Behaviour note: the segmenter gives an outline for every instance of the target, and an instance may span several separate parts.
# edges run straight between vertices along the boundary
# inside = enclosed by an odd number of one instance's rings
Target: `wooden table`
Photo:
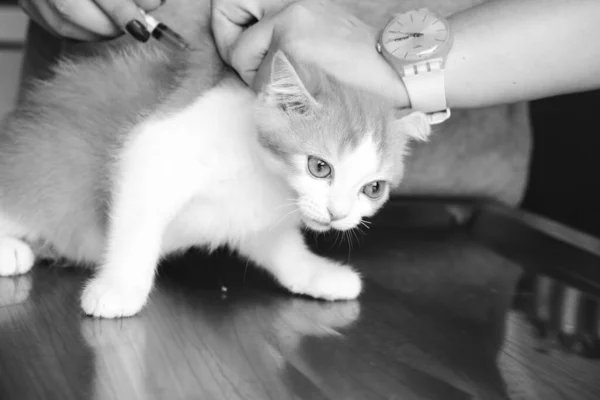
[[[274,285],[269,277],[224,253],[209,257],[194,252],[163,266],[149,305],[139,316],[118,320],[97,320],[80,315],[78,294],[88,273],[79,269],[39,265],[32,274],[14,278],[0,278],[0,400],[166,399],[273,400],[297,399],[388,400],[431,399],[600,399],[599,328],[600,247],[597,240],[536,217],[493,205],[471,201],[395,200],[374,221],[372,230],[351,245],[334,243],[334,238],[308,239],[318,251],[355,264],[366,277],[366,289],[359,301],[328,303],[290,295]]]

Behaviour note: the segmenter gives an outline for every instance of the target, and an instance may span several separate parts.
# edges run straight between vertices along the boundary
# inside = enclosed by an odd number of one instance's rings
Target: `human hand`
[[[125,31],[129,32],[135,39],[144,42],[150,38],[143,16],[139,10],[150,11],[159,7],[165,0],[19,0],[20,7],[37,23],[51,33],[57,36],[86,41],[100,40],[116,36]]]
[[[377,31],[353,15],[326,0],[212,0],[212,26],[217,46],[222,58],[235,69],[245,82],[256,89],[260,86],[261,74],[256,72],[262,71],[270,58],[266,56],[278,49],[300,62],[313,63],[341,81],[388,96],[398,107],[406,107],[408,103],[406,92],[402,83],[397,74],[376,50]]]

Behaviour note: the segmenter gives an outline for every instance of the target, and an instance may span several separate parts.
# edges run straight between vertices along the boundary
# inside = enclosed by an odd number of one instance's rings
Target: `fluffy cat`
[[[106,43],[86,46],[88,54],[63,59],[55,66],[53,78],[36,84],[5,122],[0,135],[0,275],[7,276],[28,272],[37,258],[50,255],[97,268],[94,276],[83,289],[81,305],[87,315],[109,318],[135,315],[144,307],[152,288],[157,265],[163,257],[197,246],[210,250],[225,245],[270,272],[277,281],[291,292],[329,300],[355,299],[361,292],[361,277],[352,268],[313,254],[303,242],[302,226],[320,232],[331,229],[346,230],[356,227],[364,217],[373,216],[388,199],[390,187],[401,182],[406,144],[411,138],[424,140],[431,130],[424,115],[416,112],[396,120],[385,98],[342,84],[311,65],[302,65],[280,52],[274,56],[269,84],[258,94],[251,91],[219,59],[208,28],[208,2],[169,1],[156,16],[179,29],[194,47],[185,55],[166,50],[155,43],[139,44],[125,37]]]

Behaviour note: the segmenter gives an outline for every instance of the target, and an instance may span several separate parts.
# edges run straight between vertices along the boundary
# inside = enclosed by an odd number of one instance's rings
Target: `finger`
[[[114,24],[115,24],[123,31],[127,32],[138,41],[145,42],[149,40],[150,34],[146,25],[144,16],[136,3],[131,0],[94,0],[97,5],[107,14]]]
[[[77,25],[72,23],[61,16],[59,12],[57,11],[46,2],[41,2],[35,7],[28,2],[21,0],[20,5],[30,17],[43,28],[51,34],[55,36],[85,41],[91,41],[103,39],[102,37],[91,32]]]
[[[221,57],[230,63],[230,51],[237,39],[246,27],[257,21],[256,10],[252,10],[252,6],[248,9],[244,9],[227,1],[211,0],[211,26],[217,47]],[[255,3],[249,2],[250,6]]]
[[[231,65],[231,61],[230,57],[232,48],[237,39],[243,31],[243,24],[239,25],[233,22],[219,9],[214,9],[211,16],[211,26],[218,52],[225,62]]]
[[[134,1],[137,5],[139,7],[145,11],[152,11],[158,8],[164,4],[166,0],[134,0]]]
[[[44,29],[55,36],[59,36],[57,32],[49,25],[46,22],[46,21],[35,7],[32,6],[28,1],[24,0],[18,0],[18,4],[24,11],[29,17],[30,19],[34,21]]]
[[[246,84],[252,85],[257,71],[269,49],[273,38],[274,22],[272,18],[264,18],[258,23],[245,30],[239,37],[232,47],[229,53],[229,63],[235,69]]]
[[[95,2],[91,0],[55,0],[51,3],[56,12],[64,19],[79,27],[102,37],[113,37],[123,32]]]
[[[98,41],[106,39],[106,37],[95,33],[81,27],[67,20],[61,20],[57,22],[54,28],[60,37],[68,38],[83,41]]]
[[[141,25],[145,25],[142,14],[136,9],[138,7],[146,11],[154,10],[164,3],[164,1],[158,0],[135,0],[135,4],[130,0],[114,0],[111,2],[106,2],[87,0],[54,0],[56,10],[66,19],[74,24],[90,31],[102,37],[113,37],[125,31],[126,25],[131,19],[119,24],[119,18],[111,15],[111,10],[115,10],[112,14],[122,12],[115,9],[115,4],[121,4],[129,10],[129,14],[135,13],[135,18],[139,18]],[[120,17],[124,20],[128,17]]]
[[[240,36],[245,30],[258,21],[262,20],[265,15],[273,14],[296,0],[249,0],[244,2],[243,7],[237,3],[225,0],[211,0],[211,26],[218,51],[221,56],[227,63],[231,64],[231,59],[230,54],[235,43]]]

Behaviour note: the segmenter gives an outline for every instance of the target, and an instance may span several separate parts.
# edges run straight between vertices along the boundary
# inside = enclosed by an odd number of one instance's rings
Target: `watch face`
[[[449,37],[449,28],[444,20],[439,18],[435,14],[422,10],[414,10],[398,16],[389,23],[384,30],[381,39],[381,43],[388,53],[400,59],[413,62],[428,58],[435,55],[436,50],[446,43]]]

